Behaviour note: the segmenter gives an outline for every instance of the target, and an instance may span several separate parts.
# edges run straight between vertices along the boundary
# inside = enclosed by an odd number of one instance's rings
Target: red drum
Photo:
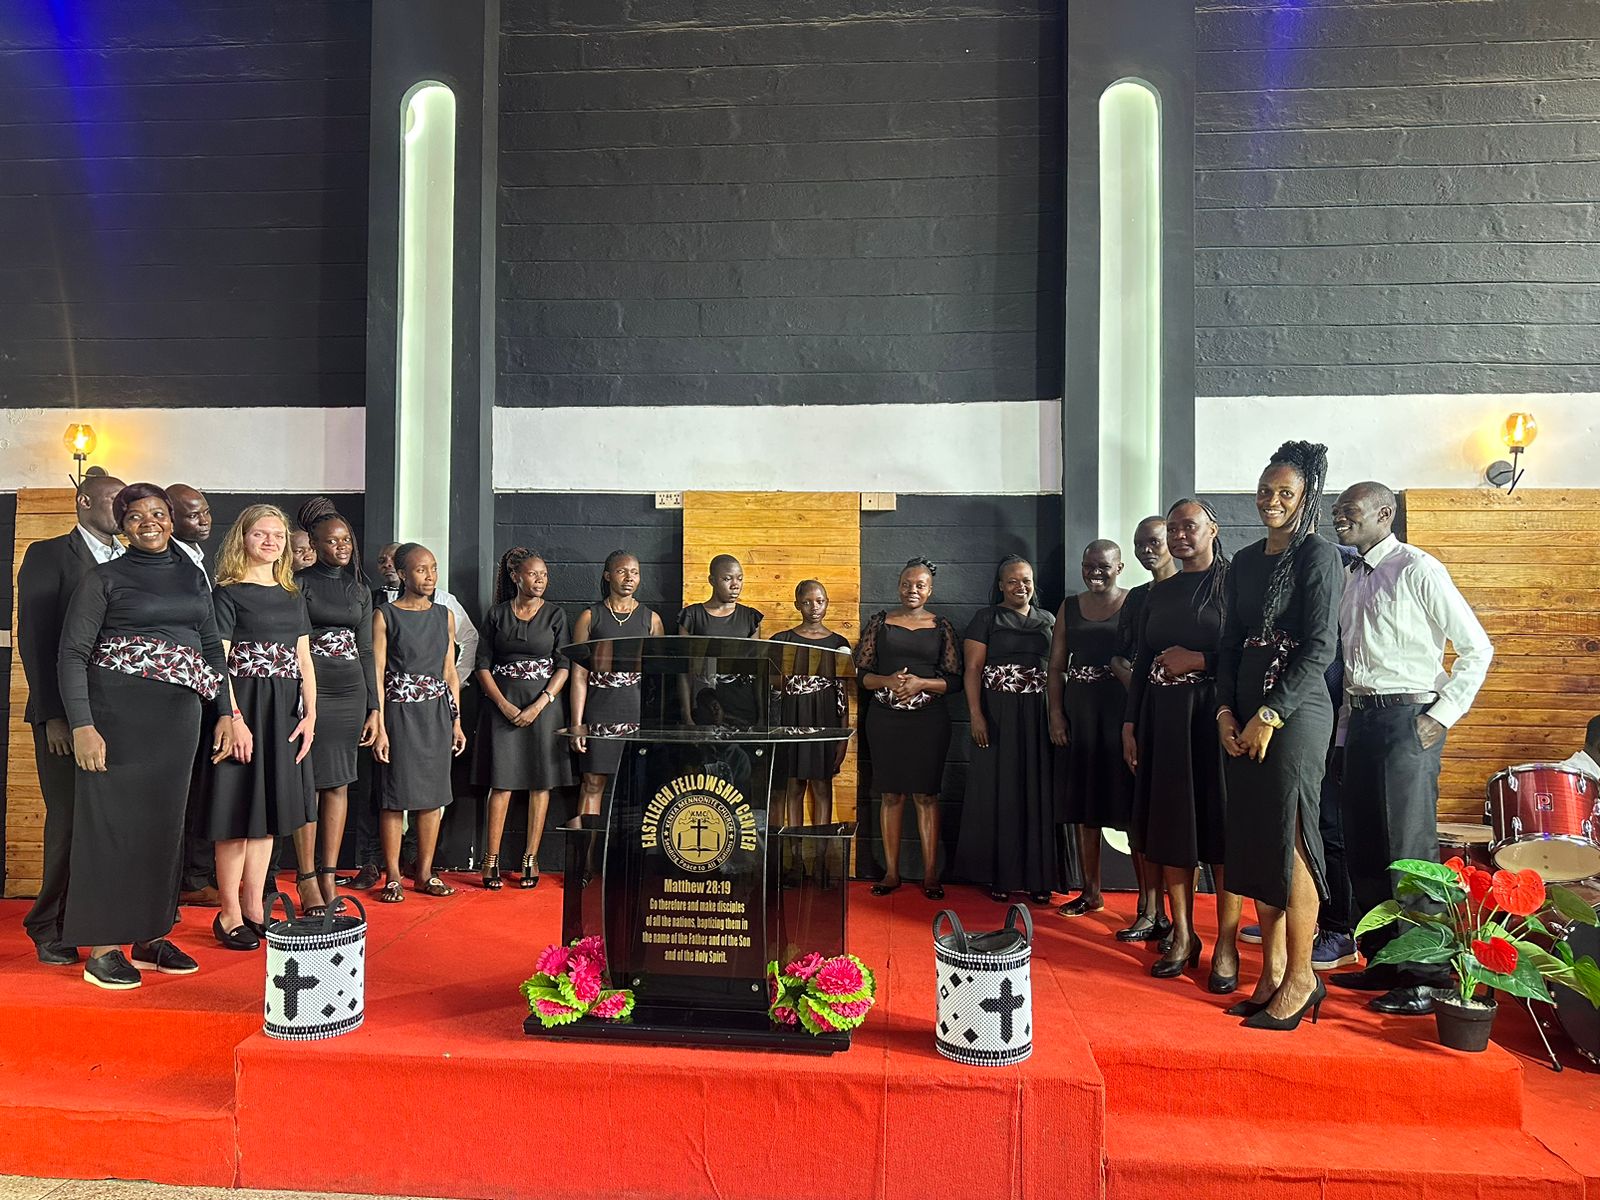
[[[1492,829],[1486,825],[1438,822],[1439,860],[1442,864],[1454,857],[1460,857],[1465,864],[1493,871],[1493,863],[1489,850],[1492,839]]]
[[[1530,763],[1511,767],[1492,776],[1487,786],[1485,816],[1494,833],[1490,849],[1496,866],[1509,870],[1532,869],[1549,882],[1569,882],[1600,874],[1600,803],[1595,779],[1574,769],[1555,764]]]

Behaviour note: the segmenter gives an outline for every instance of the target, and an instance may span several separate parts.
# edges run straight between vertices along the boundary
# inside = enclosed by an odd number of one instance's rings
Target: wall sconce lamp
[[[1536,439],[1538,428],[1537,421],[1531,413],[1515,412],[1508,416],[1503,427],[1502,437],[1511,454],[1511,461],[1498,460],[1490,464],[1486,471],[1486,480],[1497,487],[1504,487],[1510,496],[1526,471],[1517,469],[1520,456]]]
[[[76,473],[72,480],[76,486],[81,486],[86,473],[84,465],[87,458],[94,453],[97,443],[97,437],[91,424],[72,423],[68,426],[63,436],[63,444],[72,455],[76,465]]]

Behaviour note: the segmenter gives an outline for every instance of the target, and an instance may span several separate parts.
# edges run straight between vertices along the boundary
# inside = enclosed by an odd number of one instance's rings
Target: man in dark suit
[[[42,880],[37,900],[24,919],[24,928],[36,946],[39,962],[67,966],[79,961],[78,950],[59,941],[69,879],[75,781],[72,735],[58,683],[57,662],[63,620],[69,601],[82,576],[98,563],[109,562],[123,553],[111,504],[124,485],[120,480],[102,473],[87,475],[76,495],[76,528],[65,534],[31,544],[25,553],[17,578],[18,648],[29,690],[24,719],[33,727],[37,770],[46,810]]]

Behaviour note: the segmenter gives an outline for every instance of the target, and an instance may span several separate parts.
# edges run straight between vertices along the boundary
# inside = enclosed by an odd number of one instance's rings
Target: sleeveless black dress
[[[213,593],[219,636],[231,645],[228,663],[235,701],[253,740],[251,761],[242,763],[229,756],[213,768],[207,836],[213,841],[285,836],[316,817],[315,778],[310,754],[298,764],[294,761],[301,744],[288,738],[302,716],[301,683],[294,650],[299,637],[309,635],[310,627],[304,596],[280,587],[239,582],[217,587]]]
[[[1128,831],[1132,820],[1133,778],[1123,758],[1121,736],[1127,705],[1127,692],[1108,667],[1121,648],[1119,630],[1121,610],[1102,621],[1089,620],[1083,615],[1078,596],[1071,596],[1061,606],[1069,655],[1062,691],[1062,706],[1070,735],[1058,781],[1058,815],[1063,822]]]
[[[848,716],[845,688],[850,684],[846,678],[821,676],[797,683],[796,687],[811,687],[809,691],[788,690],[778,698],[774,723],[783,726],[807,728],[845,727]],[[774,784],[787,779],[829,782],[837,775],[838,743],[803,743],[778,747],[774,763]],[[770,640],[826,650],[850,650],[848,639],[834,632],[821,639],[804,637],[791,629],[774,634]]]
[[[317,789],[328,789],[347,785],[357,780],[359,740],[368,714],[377,710],[377,692],[372,651],[372,595],[365,585],[349,572],[317,562],[295,575],[304,596],[311,625],[311,652],[317,687],[317,728],[311,756]]]
[[[899,706],[887,688],[872,693],[865,707],[863,729],[871,766],[871,791],[880,794],[938,794],[942,787],[951,734],[951,721],[945,696],[919,692],[910,708]],[[886,613],[881,611],[870,617],[856,651],[857,674],[893,675],[903,668],[920,678],[945,678],[948,696],[961,687],[961,658],[955,632],[949,621],[939,616],[931,628],[910,630],[886,623]]]
[[[473,767],[473,783],[497,790],[547,790],[573,783],[571,744],[556,733],[567,724],[564,692],[547,705],[530,725],[517,728],[487,698],[481,702]],[[480,628],[476,669],[490,672],[505,699],[522,709],[536,702],[554,674],[569,665],[559,650],[570,641],[565,612],[547,600],[526,622],[517,617],[512,600],[493,605]]]
[[[607,672],[589,672],[583,721],[586,726],[638,726],[641,709],[641,686],[638,678],[639,664],[635,661],[613,663]],[[590,606],[589,641],[648,636],[654,611],[639,603],[622,621],[602,601]],[[579,756],[581,772],[608,775],[616,773],[624,743],[613,740],[588,739],[586,751]]]
[[[424,610],[405,610],[387,602],[378,609],[378,617],[385,622],[386,652],[384,723],[390,745],[390,762],[379,774],[380,807],[392,811],[434,810],[452,802],[451,774],[454,708],[443,673],[446,656],[456,653],[449,636],[449,611],[437,603]]]
[[[973,747],[954,865],[957,876],[995,890],[1046,893],[1060,890],[1063,884],[1055,810],[1055,751],[1049,739],[1046,676],[1055,617],[1035,607],[1022,614],[998,605],[981,610],[964,633],[965,640],[984,643],[986,651],[981,700],[990,738],[988,748]]]
[[[1231,707],[1242,727],[1263,704],[1275,710],[1286,724],[1272,735],[1264,761],[1226,757],[1224,765],[1228,796],[1226,853],[1228,890],[1282,909],[1288,902],[1297,821],[1319,895],[1328,896],[1319,820],[1321,790],[1335,714],[1324,675],[1337,650],[1339,609],[1345,574],[1338,549],[1314,533],[1295,551],[1288,596],[1269,636],[1263,636],[1262,619],[1268,581],[1277,559],[1266,554],[1264,540],[1237,553],[1228,574],[1218,670],[1217,705]]]
[[[697,603],[685,607],[678,616],[678,628],[687,635],[718,638],[758,638],[763,616],[760,611],[748,606],[736,604],[733,612],[723,617],[716,617],[707,612],[703,604]],[[697,695],[700,687],[713,687],[726,724],[747,728],[755,722],[760,711],[754,677],[742,674],[723,673],[711,678],[697,678],[691,681]]]
[[[1152,586],[1141,620],[1125,718],[1135,724],[1139,768],[1135,775],[1130,843],[1152,861],[1169,867],[1225,864],[1226,828],[1226,795],[1223,780],[1223,751],[1217,734],[1215,668],[1222,619],[1223,589],[1212,581],[1212,592],[1198,609],[1196,596],[1209,580],[1207,572],[1182,572]],[[1154,665],[1156,655],[1175,645],[1204,653],[1205,669],[1175,679]]]

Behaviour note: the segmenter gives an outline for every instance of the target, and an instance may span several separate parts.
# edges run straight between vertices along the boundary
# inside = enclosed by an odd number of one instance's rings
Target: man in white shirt
[[[1392,535],[1397,503],[1394,493],[1382,483],[1364,482],[1344,490],[1333,508],[1334,529],[1341,543],[1357,549],[1339,611],[1345,666],[1343,807],[1347,860],[1358,915],[1394,896],[1388,864],[1399,859],[1437,859],[1438,778],[1447,730],[1467,712],[1486,676],[1494,650],[1481,624],[1440,561]],[[1449,983],[1445,965],[1372,964],[1373,957],[1399,933],[1396,925],[1363,936],[1361,949],[1369,965],[1364,971],[1332,977],[1341,986],[1384,993],[1368,1003],[1377,1012],[1411,1015],[1433,1011],[1432,988]],[[1447,641],[1458,654],[1453,673],[1444,671],[1443,660]]]
[[[1595,716],[1588,722],[1584,748],[1565,760],[1560,765],[1600,779],[1600,716]]]

